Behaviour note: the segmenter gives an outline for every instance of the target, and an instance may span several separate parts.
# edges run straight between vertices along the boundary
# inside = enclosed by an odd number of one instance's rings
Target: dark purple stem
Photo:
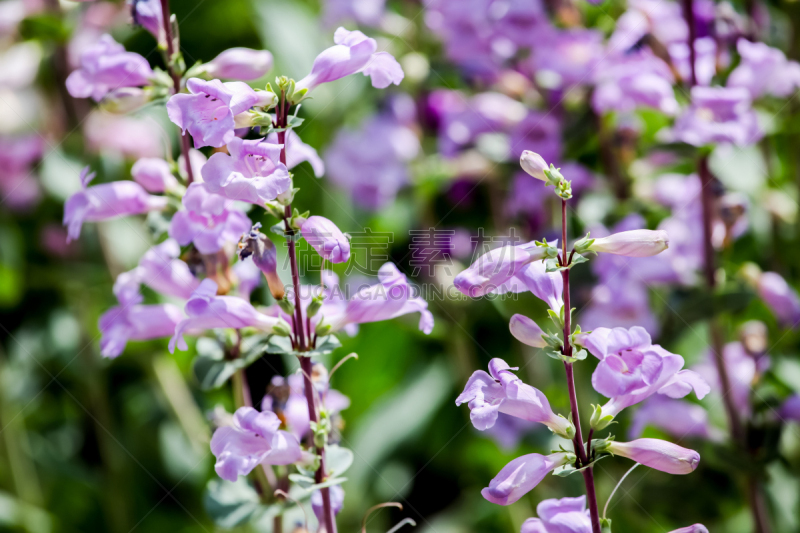
[[[175,52],[174,42],[170,20],[171,14],[169,0],[161,0],[162,15],[167,45],[167,64],[168,70],[173,82],[174,93],[179,93],[181,89],[181,75],[175,70],[173,61]],[[181,132],[181,152],[183,156],[187,174],[187,184],[191,184],[194,180],[193,173],[189,158],[190,148],[189,134]]]
[[[307,351],[306,338],[303,325],[304,323],[300,299],[300,283],[295,242],[293,236],[287,240],[292,279],[295,295],[295,314],[292,323],[298,351]],[[304,377],[304,390],[308,408],[310,423],[318,423],[318,416],[316,407],[314,387],[310,378],[312,373],[312,362],[310,357],[304,356],[299,356],[301,367]],[[331,503],[329,487],[320,490],[323,502],[324,525],[327,533],[336,533],[336,523]],[[286,128],[288,110],[283,91],[276,112],[276,128]],[[323,483],[327,475],[326,471],[325,448],[316,448],[316,452],[320,458],[319,468],[315,471],[315,483]],[[278,143],[283,145],[280,154],[280,161],[286,165],[285,131],[278,131]],[[287,233],[293,232],[289,223],[292,215],[292,205],[286,205],[284,213],[284,222]],[[310,340],[311,332],[309,326],[308,335]]]
[[[575,432],[573,443],[580,467],[586,467],[590,462],[583,441],[577,397],[574,381],[574,374],[573,363],[564,361],[570,401],[570,406]],[[567,358],[572,356],[573,348],[570,342],[571,326],[571,313],[569,268],[565,268],[562,272],[564,303],[564,342],[563,353]],[[601,529],[592,467],[587,467],[582,473],[586,488],[593,533],[601,533]],[[569,266],[567,252],[567,205],[566,200],[562,198],[562,266]]]

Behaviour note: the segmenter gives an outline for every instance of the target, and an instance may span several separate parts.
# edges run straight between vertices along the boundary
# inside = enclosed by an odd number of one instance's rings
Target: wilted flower
[[[280,161],[280,153],[282,145],[272,144],[259,139],[255,140],[244,140],[234,137],[227,143],[230,155],[220,152],[213,154],[202,168],[202,176],[209,192],[221,195],[228,199],[242,201],[263,206],[265,202],[273,200],[291,187],[292,182],[287,169]]]
[[[338,228],[333,222],[326,218],[319,216],[311,216],[302,224],[301,228],[302,236],[315,251],[324,259],[336,263],[344,263],[348,261],[350,257],[350,244],[348,239]]]
[[[509,505],[515,502],[538,485],[546,475],[556,468],[570,462],[575,457],[567,453],[555,453],[545,456],[534,453],[516,458],[507,464],[481,493],[488,501],[501,505]]]
[[[557,415],[553,412],[547,399],[541,391],[522,382],[512,371],[518,369],[510,367],[502,359],[494,358],[489,363],[490,375],[481,370],[474,372],[468,381],[463,392],[456,398],[456,405],[468,403],[470,410],[470,418],[477,430],[484,430],[493,426],[500,412],[532,422],[538,422],[547,426],[555,433],[565,438],[572,438],[575,430],[571,422],[562,416]]]
[[[598,452],[605,452],[626,457],[651,468],[672,474],[688,474],[695,470],[699,463],[701,457],[697,452],[660,439],[644,438],[625,443],[610,440],[600,441],[593,441],[595,448]]]
[[[81,68],[71,73],[66,81],[67,90],[74,98],[83,98],[92,97],[95,101],[99,101],[111,90],[123,87],[133,87],[147,85],[153,73],[146,59],[140,55],[132,52],[127,52],[124,47],[115,41],[111,36],[106,34],[101,37],[95,44],[81,54]]]
[[[249,230],[252,224],[245,214],[235,209],[232,201],[208,191],[205,183],[194,182],[189,186],[182,200],[184,208],[173,215],[168,234],[183,246],[192,242],[201,254],[211,254],[221,249],[226,242],[237,242],[241,234]]]
[[[296,84],[298,90],[306,89],[311,90],[323,83],[331,82],[352,74],[360,72],[371,78],[373,87],[382,89],[387,87],[393,83],[399,85],[404,76],[402,68],[393,56],[387,52],[377,52],[377,42],[358,31],[349,31],[341,27],[336,30],[334,37],[335,46],[328,48],[318,55],[313,64],[311,72]]]
[[[544,500],[538,504],[536,509],[539,518],[528,518],[521,527],[521,533],[591,533],[592,529],[589,512],[586,508],[586,495],[581,497]]]
[[[301,459],[301,449],[296,438],[287,432],[279,429],[281,421],[273,412],[259,412],[251,407],[241,407],[233,414],[233,425],[220,427],[214,433],[211,440],[211,451],[217,459],[215,470],[220,477],[229,481],[236,481],[240,475],[248,475],[258,464],[279,465],[291,464]]]
[[[162,209],[167,206],[167,198],[149,195],[139,184],[132,181],[120,181],[102,184],[87,188],[88,183],[93,179],[94,173],[88,174],[89,167],[85,167],[81,174],[82,189],[74,194],[65,202],[64,209],[63,224],[68,227],[68,242],[79,237],[82,225],[84,221],[95,222]]]

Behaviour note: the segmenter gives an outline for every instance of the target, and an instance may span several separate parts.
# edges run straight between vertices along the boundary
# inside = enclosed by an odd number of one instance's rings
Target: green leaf
[[[310,351],[304,353],[303,355],[312,356],[319,356],[327,354],[340,347],[341,347],[341,343],[335,335],[329,335],[317,339],[317,347]]]
[[[275,335],[269,337],[265,351],[270,354],[294,354],[295,352],[291,344],[291,340],[289,338]]]
[[[329,445],[326,449],[326,465],[330,474],[340,476],[349,469],[353,462],[354,456],[352,450],[336,445]]]
[[[236,359],[226,360],[223,348],[219,343],[209,338],[200,338],[197,343],[198,356],[194,360],[193,371],[202,390],[211,390],[221,387],[237,370],[245,368],[261,357],[268,349],[271,337],[265,333],[244,338],[242,342],[240,356]]]
[[[244,477],[240,477],[235,483],[216,478],[211,480],[208,484],[204,495],[203,502],[207,512],[218,526],[229,529],[248,522],[260,506],[260,499],[257,493],[249,484]]]

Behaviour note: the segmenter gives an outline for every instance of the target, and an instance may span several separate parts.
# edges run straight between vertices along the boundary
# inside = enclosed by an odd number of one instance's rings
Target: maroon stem
[[[584,467],[590,463],[583,441],[577,397],[574,380],[574,371],[572,363],[564,361],[567,380],[572,418],[575,429],[575,435],[573,439],[573,443],[579,466]],[[563,281],[564,311],[564,329],[563,333],[564,339],[563,356],[572,357],[573,348],[570,342],[571,326],[569,268],[561,270]],[[592,467],[591,466],[582,471],[588,500],[593,533],[601,533],[601,529]],[[568,266],[571,258],[567,256],[567,205],[566,200],[562,198],[562,266]]]
[[[169,0],[161,0],[162,14],[165,36],[167,43],[167,64],[168,70],[173,82],[173,87],[174,93],[179,93],[181,89],[181,75],[175,70],[173,62],[175,51],[174,42],[170,20],[171,14]],[[187,184],[191,185],[194,180],[193,175],[193,170],[190,163],[190,144],[188,132],[181,132],[181,151],[183,156],[187,174]]]
[[[303,315],[300,303],[300,281],[295,242],[292,234],[287,240],[292,279],[295,295],[295,315],[292,323],[298,351],[307,351],[305,339]],[[304,390],[308,408],[310,422],[314,424],[319,420],[316,407],[314,387],[311,380],[312,368],[311,358],[306,356],[299,356],[301,367],[304,377]],[[331,503],[329,487],[320,490],[323,502],[324,526],[327,533],[336,533],[336,523]],[[288,110],[283,91],[276,112],[276,126],[281,129],[286,127]],[[327,475],[326,468],[325,451],[324,447],[320,447],[315,449],[320,458],[319,466],[315,473],[315,483],[323,483]],[[278,131],[278,143],[283,145],[280,154],[281,163],[286,164],[285,131]],[[289,221],[292,215],[292,209],[291,204],[285,207],[284,216],[284,222],[287,233],[293,233]],[[308,333],[310,341],[310,327]]]
[[[693,9],[693,0],[683,0],[683,14],[688,27],[688,43],[689,47],[690,69],[691,74],[690,81],[692,87],[697,86],[696,67],[696,52],[694,46],[696,35],[695,19]]]

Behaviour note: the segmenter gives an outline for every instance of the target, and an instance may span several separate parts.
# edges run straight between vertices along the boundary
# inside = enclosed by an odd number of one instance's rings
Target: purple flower
[[[521,533],[592,533],[592,527],[589,512],[586,508],[586,496],[572,498],[550,499],[540,502],[537,507],[538,518],[528,518],[521,527]]]
[[[332,510],[335,516],[342,510],[343,506],[345,493],[341,486],[342,485],[333,485],[329,490]],[[315,490],[311,496],[311,502],[312,510],[320,524],[324,524],[325,521],[322,495],[320,490]]]
[[[332,325],[332,331],[336,331],[349,325],[381,321],[416,312],[420,313],[419,329],[428,335],[434,326],[433,314],[428,310],[428,303],[419,296],[414,297],[414,290],[404,275],[391,263],[386,263],[378,271],[379,284],[361,289],[344,304],[335,298],[326,298],[320,313],[324,316],[327,323]]]
[[[265,202],[273,200],[291,187],[292,182],[287,169],[280,161],[281,145],[273,144],[260,140],[244,140],[234,137],[227,143],[230,155],[220,152],[213,154],[202,168],[202,176],[209,192],[223,196],[228,199],[242,201],[262,206]]]
[[[508,245],[497,248],[481,256],[469,267],[456,276],[454,284],[459,291],[473,298],[480,297],[497,290],[523,271],[528,265],[544,258],[545,249],[536,245],[533,241],[522,245]],[[523,284],[513,283],[507,290],[511,290]],[[557,247],[557,241],[551,244]]]
[[[677,529],[669,533],[709,533],[707,528],[703,525],[698,523],[693,525]]]
[[[647,426],[652,426],[680,439],[691,437],[695,437],[708,440],[716,440],[722,437],[721,433],[709,424],[708,412],[701,406],[684,401],[671,399],[661,395],[654,395],[649,399],[634,413],[632,421],[628,431],[628,437],[632,439],[640,436]]]
[[[541,336],[545,333],[532,319],[520,314],[516,314],[511,317],[509,327],[510,331],[515,338],[526,345],[538,348],[542,348],[548,345]]]
[[[393,83],[399,85],[404,76],[402,68],[393,56],[387,52],[377,52],[377,42],[358,31],[349,31],[339,26],[334,35],[335,46],[328,48],[318,55],[313,64],[311,72],[296,84],[298,90],[306,88],[310,91],[322,83],[331,82],[352,74],[360,72],[371,78],[373,87],[382,89],[387,87]]]
[[[135,271],[138,280],[159,293],[184,299],[188,299],[200,284],[199,280],[194,276],[186,263],[179,259],[180,251],[178,243],[173,239],[168,239],[162,243],[153,247],[144,254]]]
[[[757,122],[756,114],[751,108],[751,101],[748,91],[743,88],[703,87],[697,86],[692,88],[691,95],[692,103],[676,121],[672,134],[675,140],[696,146],[701,146],[714,143],[730,143],[740,146],[746,146],[755,143],[764,135]]]
[[[715,39],[709,36],[696,39],[694,43],[695,55],[695,75],[697,80],[697,84],[703,86],[708,86],[716,72],[717,62],[717,48]],[[673,64],[683,80],[691,80],[691,66],[688,42],[677,42],[669,45],[668,51]]]
[[[546,272],[546,265],[542,261],[528,264],[519,270],[516,274],[492,293],[503,294],[507,292],[520,293],[528,290],[538,298],[546,302],[553,311],[560,312],[563,305],[562,293],[563,289],[563,279],[560,272]]]
[[[11,138],[0,137],[0,201],[5,205],[18,210],[24,210],[34,206],[41,197],[41,192],[38,182],[31,174],[33,163],[42,156],[44,142],[38,134],[33,134]]]
[[[497,443],[499,447],[505,451],[512,451],[517,447],[522,438],[536,428],[536,424],[502,413],[498,413],[497,420],[493,426],[484,431],[484,434],[488,436]]]
[[[324,175],[325,171],[325,165],[314,148],[304,143],[296,132],[291,128],[286,134],[285,138],[286,156],[286,165],[290,170],[303,162],[309,162],[316,177],[320,177]],[[278,134],[273,132],[266,137],[267,143],[278,144]]]
[[[659,323],[650,306],[647,285],[637,278],[633,278],[624,270],[618,270],[607,280],[594,286],[588,307],[581,311],[580,320],[581,325],[587,330],[592,330],[602,326],[614,328],[618,327],[629,328],[637,325],[643,327],[651,336],[657,336],[660,330]]]
[[[785,420],[789,420],[797,422],[800,422],[800,394],[795,393],[788,397],[781,406],[778,413],[781,418]]]
[[[614,416],[626,407],[633,405],[656,393],[665,394],[672,398],[685,397],[693,388],[699,399],[711,390],[707,383],[697,374],[689,370],[681,370],[685,362],[681,356],[668,352],[658,345],[652,345],[650,335],[642,327],[608,329],[601,327],[582,337],[580,343],[600,360],[592,378],[592,385],[598,392],[611,399],[602,408],[603,416]]]
[[[171,336],[174,332],[175,327],[183,318],[183,314],[179,308],[172,304],[142,305],[137,304],[131,305],[120,302],[124,305],[111,308],[100,317],[98,325],[102,335],[100,341],[101,353],[104,357],[115,358],[123,352],[128,341],[132,340],[139,341],[167,337]]]
[[[278,322],[277,318],[268,316],[259,312],[248,302],[241,298],[233,296],[217,296],[217,282],[207,278],[201,283],[188,300],[185,306],[185,310],[188,317],[184,319],[175,327],[174,334],[169,344],[169,352],[173,354],[176,344],[180,350],[187,350],[188,347],[183,337],[184,333],[189,331],[193,332],[217,328],[235,328],[254,327],[268,332]]]
[[[474,372],[468,381],[463,392],[456,398],[456,405],[468,403],[470,410],[470,417],[474,427],[482,431],[494,426],[500,412],[532,422],[538,422],[547,426],[556,434],[565,438],[572,438],[575,430],[571,422],[553,412],[545,395],[537,389],[522,382],[512,371],[518,369],[509,367],[503,359],[495,358],[489,362],[489,374],[481,370]]]
[[[327,0],[323,3],[324,7],[323,19],[326,26],[330,27],[345,21],[354,21],[360,25],[374,27],[378,27],[384,14],[386,0]]]
[[[109,152],[118,157],[126,157],[132,159],[137,159],[145,157],[161,157],[164,149],[163,134],[163,127],[156,122],[152,117],[139,118],[132,116],[120,116],[94,111],[89,114],[84,127],[84,135],[87,147],[90,152],[103,153]]]
[[[241,407],[233,414],[233,425],[220,427],[214,433],[211,440],[211,451],[217,459],[215,470],[220,477],[229,481],[236,481],[240,475],[248,475],[258,464],[279,465],[291,464],[301,459],[301,450],[297,439],[285,431],[279,430],[282,421],[272,412],[259,412],[251,407]]]
[[[172,173],[169,163],[163,159],[157,158],[140,158],[133,166],[131,170],[131,174],[134,180],[150,192],[162,193],[168,190],[173,190],[178,186],[178,182]]]
[[[743,345],[738,342],[732,342],[725,345],[722,356],[727,372],[730,387],[730,391],[723,391],[714,359],[713,354],[709,353],[703,362],[693,368],[711,387],[717,394],[729,394],[737,410],[744,417],[748,417],[752,410],[750,398],[753,384],[759,373],[765,370],[765,366],[769,365],[769,358],[763,358],[758,361],[746,351]]]
[[[651,468],[675,475],[682,475],[692,473],[699,464],[700,456],[697,452],[660,439],[643,438],[626,443],[611,441],[606,441],[597,451],[607,451],[612,454],[626,457]]]
[[[407,163],[417,155],[420,149],[419,141],[416,134],[393,116],[388,114],[381,114],[371,118],[357,130],[342,129],[338,133],[324,155],[328,170],[328,175],[332,182],[349,192],[354,201],[360,206],[374,211],[380,209],[393,202],[399,190],[409,182]]]
[[[560,30],[551,26],[547,26],[539,31],[539,44],[532,48],[530,63],[539,84],[548,89],[569,89],[577,85],[589,85],[593,80],[593,72],[603,53],[603,35],[594,29],[575,28],[564,30]]]
[[[651,107],[671,116],[677,114],[679,106],[674,94],[672,73],[664,62],[648,51],[642,51],[635,54],[628,54],[609,57],[597,71],[596,86],[592,94],[592,107],[598,114],[613,111],[629,113],[640,107]]]
[[[315,251],[324,259],[334,263],[346,263],[350,257],[350,244],[348,239],[338,228],[333,222],[326,218],[319,216],[311,216],[302,224],[301,228],[302,236]]]
[[[530,111],[525,119],[518,123],[512,130],[510,134],[511,151],[510,155],[514,158],[520,157],[524,151],[531,151],[541,155],[545,161],[558,161],[561,157],[561,139],[560,122],[555,116],[534,111]]]
[[[784,98],[790,96],[800,85],[800,64],[794,61],[787,60],[783,52],[760,42],[752,43],[741,37],[737,43],[737,50],[741,58],[741,62],[731,73],[727,81],[727,87],[740,87],[745,88],[753,99],[766,95]]]
[[[208,75],[214,78],[245,80],[254,80],[266,74],[271,68],[273,64],[273,56],[268,50],[256,50],[240,47],[235,47],[224,51],[204,66]]]
[[[167,103],[167,110],[170,120],[181,128],[184,133],[188,130],[194,140],[195,149],[206,146],[221,147],[235,138],[234,129],[234,117],[263,102],[263,97],[243,82],[222,82],[218,80],[205,81],[197,78],[190,78],[186,84],[189,94],[181,93],[173,95]]]
[[[667,249],[669,244],[669,238],[666,231],[640,229],[615,233],[606,237],[595,239],[589,248],[590,251],[633,257],[647,257],[656,255]]]
[[[796,291],[778,274],[774,272],[764,272],[758,277],[757,288],[759,295],[771,310],[782,327],[786,327],[795,328],[800,322],[800,299]]]
[[[174,215],[169,228],[169,236],[174,238],[182,247],[192,242],[201,254],[211,254],[221,249],[226,242],[237,242],[242,233],[248,231],[252,225],[250,221],[244,213],[234,209],[233,202],[219,195],[210,193],[205,184],[196,182],[189,186],[182,202],[185,209],[179,211]]]
[[[118,43],[109,35],[105,34],[92,46],[82,53],[80,61],[81,67],[70,74],[66,81],[66,86],[70,94],[76,98],[83,98],[92,97],[95,101],[99,101],[111,90],[123,87],[133,87],[147,85],[153,72],[145,58],[138,54],[131,52],[126,52],[124,47]]]
[[[556,453],[546,456],[534,453],[516,458],[506,465],[481,493],[485,499],[493,503],[501,505],[509,505],[515,502],[538,485],[548,473],[558,467],[570,462],[570,455],[566,453]]]
[[[68,242],[79,238],[82,225],[85,221],[92,222],[102,221],[162,209],[167,206],[167,198],[149,195],[139,184],[132,181],[121,181],[101,184],[90,188],[86,187],[93,178],[95,173],[88,174],[89,167],[85,167],[81,174],[81,181],[83,188],[68,198],[64,207],[63,225],[68,226]]]
[[[163,14],[160,0],[128,0],[132,8],[132,12],[133,22],[141,26],[153,35],[160,44],[166,45],[166,39],[163,21]]]
[[[688,29],[679,3],[665,0],[634,0],[629,3],[629,10],[618,19],[614,32],[609,40],[609,49],[617,53],[621,53],[630,49],[648,33],[652,34],[658,41],[666,45],[676,42],[686,42],[688,38]]]

